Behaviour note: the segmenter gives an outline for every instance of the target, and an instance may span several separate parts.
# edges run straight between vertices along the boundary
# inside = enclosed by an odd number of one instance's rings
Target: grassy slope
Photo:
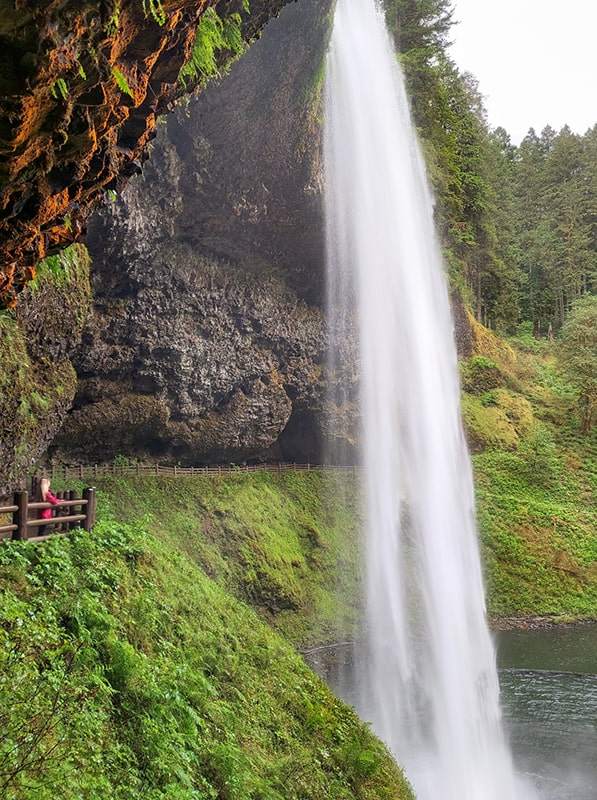
[[[246,503],[276,490],[265,477],[258,486],[234,479],[218,487],[184,485],[105,486],[101,498],[102,519],[91,536],[83,532],[37,545],[15,543],[0,545],[0,731],[0,796],[10,798],[69,798],[203,800],[274,800],[335,798],[410,798],[409,791],[391,757],[351,710],[340,704],[287,644],[246,605],[234,599],[178,550],[205,551],[224,583],[236,580],[212,545],[200,542],[196,531],[172,528],[159,532],[156,520],[168,499],[189,504],[187,522],[194,514],[197,493],[215,516],[235,495]],[[308,476],[287,491],[281,487],[278,499],[291,516],[302,506],[297,494],[313,491],[318,479]],[[136,514],[140,488],[146,491],[144,510],[153,503],[155,537],[146,524],[128,525],[113,518]],[[271,557],[301,561],[296,543],[278,553],[272,541]],[[229,521],[225,533],[241,538]],[[307,532],[311,517],[300,521]]]
[[[101,479],[97,485],[103,492],[103,505],[108,504],[119,519],[131,523],[144,518],[149,531],[196,562],[227,591],[256,608],[266,620],[297,646],[354,637],[360,616],[360,593],[358,566],[362,560],[360,556],[358,482],[354,473],[326,474],[312,471],[292,473],[260,473],[188,478],[112,477]]]
[[[0,771],[0,795],[12,798],[181,798],[400,798],[409,796],[395,765],[349,710],[335,701],[282,637],[297,645],[353,636],[359,619],[358,493],[354,476],[336,477],[314,473],[233,475],[216,478],[107,478],[99,482],[102,519],[92,537],[82,533],[38,546],[14,544],[0,546]],[[478,355],[463,366],[465,418],[473,446],[482,548],[492,617],[545,615],[558,619],[597,617],[597,440],[576,435],[572,394],[560,380],[552,349],[521,339],[513,350],[478,330]]]
[[[514,351],[485,334],[479,335],[478,351],[485,354],[463,366],[465,420],[477,454],[473,456],[483,559],[485,564],[489,612],[494,619],[506,616],[545,616],[561,621],[578,618],[597,618],[597,430],[588,437],[579,436],[572,389],[561,381],[556,357],[557,344],[537,343],[527,335],[511,341]]]

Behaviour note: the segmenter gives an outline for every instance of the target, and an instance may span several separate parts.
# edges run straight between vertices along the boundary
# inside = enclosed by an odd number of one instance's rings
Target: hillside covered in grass
[[[120,519],[132,525],[142,518],[148,531],[198,565],[226,591],[255,608],[263,617],[297,647],[356,637],[361,616],[360,566],[362,562],[360,535],[361,509],[358,472],[337,472],[236,473],[193,478],[133,477],[106,477],[98,481],[103,503]]]
[[[537,341],[526,326],[507,344],[477,325],[476,355],[462,366],[464,420],[473,455],[482,556],[485,568],[489,611],[494,621],[507,617],[543,616],[555,621],[597,617],[597,433],[593,428],[587,436],[579,433],[581,426],[574,386],[564,378],[559,342]]]
[[[0,548],[0,793],[3,798],[135,800],[274,800],[335,798],[411,798],[410,791],[388,752],[351,710],[337,701],[285,640],[260,619],[248,605],[233,598],[194,562],[206,555],[223,583],[235,584],[237,563],[224,568],[225,555],[213,541],[200,542],[196,530],[165,528],[160,532],[158,518],[172,496],[169,486],[146,487],[145,520],[133,526],[119,521],[116,509],[142,502],[136,486],[129,487],[129,498],[122,483],[101,492],[101,519],[93,533],[75,532],[68,538],[56,537],[42,544],[4,543]],[[178,501],[200,494],[209,505],[200,521],[218,520],[218,510],[234,487],[228,484],[213,492],[181,485]],[[287,569],[300,569],[301,552],[278,538],[276,545],[287,550],[263,554],[263,571],[270,556],[279,558],[276,578],[293,590]],[[254,514],[259,508],[259,496],[267,497],[267,487],[246,486],[245,501],[251,493]],[[307,517],[294,529],[315,538]],[[250,530],[236,531],[236,537],[251,540]],[[234,536],[234,522],[228,522],[227,535]]]

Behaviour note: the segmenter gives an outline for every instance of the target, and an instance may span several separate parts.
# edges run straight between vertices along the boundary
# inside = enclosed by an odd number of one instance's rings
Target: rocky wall
[[[183,90],[177,76],[191,55],[197,27],[208,8],[214,8],[221,19],[240,13],[242,38],[247,42],[255,38],[268,20],[277,14],[286,0],[251,0],[250,15],[241,0],[89,0],[0,0],[0,308],[15,306],[18,294],[33,277],[39,260],[81,237],[90,211],[104,189],[120,189],[127,178],[141,169],[158,116],[167,111]],[[217,54],[217,62],[223,64],[232,54],[225,48]]]
[[[75,405],[53,450],[56,457],[106,460],[118,455],[160,458],[180,463],[241,462],[248,459],[277,457],[293,460],[319,461],[326,425],[326,336],[322,308],[325,293],[321,153],[321,110],[322,68],[329,30],[329,3],[324,0],[304,0],[285,9],[219,85],[213,85],[176,112],[159,130],[143,175],[130,181],[120,198],[106,205],[91,221],[87,240],[93,260],[94,306],[75,360],[80,383]],[[354,427],[355,415],[351,407],[349,427]]]

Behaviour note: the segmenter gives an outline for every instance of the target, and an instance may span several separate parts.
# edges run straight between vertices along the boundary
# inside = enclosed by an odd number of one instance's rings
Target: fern
[[[12,325],[16,325],[16,319],[12,310],[4,309],[0,309],[0,330],[3,328],[7,328]]]
[[[159,25],[164,25],[166,21],[166,16],[161,0],[143,0],[143,10],[146,17],[150,14]]]
[[[242,37],[241,26],[242,21],[240,14],[236,13],[227,18],[224,22],[223,26],[222,35],[227,49],[236,55],[242,54],[245,45]]]
[[[116,4],[113,10],[111,15],[108,20],[106,25],[106,29],[107,33],[111,36],[115,35],[118,30],[120,22],[120,9],[118,4]]]
[[[58,99],[58,97],[65,99],[68,97],[69,93],[68,87],[65,80],[63,78],[59,78],[51,85],[51,93],[54,98]]]
[[[220,51],[228,51],[231,55],[231,61],[243,52],[245,45],[242,38],[240,14],[233,14],[223,20],[218,16],[214,9],[209,7],[202,16],[197,31],[190,58],[179,74],[179,80],[185,88],[190,83],[200,81],[204,82],[220,75],[217,56]]]
[[[125,77],[121,71],[117,67],[113,66],[112,69],[112,75],[118,87],[122,93],[125,93],[131,97],[134,97]]]

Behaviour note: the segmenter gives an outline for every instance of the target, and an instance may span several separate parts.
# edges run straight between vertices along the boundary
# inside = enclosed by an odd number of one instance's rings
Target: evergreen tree
[[[514,216],[513,222],[519,260],[519,268],[526,274],[526,281],[522,303],[524,317],[532,321],[535,335],[539,335],[543,325],[546,329],[551,317],[552,297],[547,287],[545,274],[549,267],[547,263],[553,251],[551,246],[546,246],[549,241],[549,228],[545,228],[544,221],[547,210],[544,171],[548,135],[538,136],[532,127],[518,149],[512,163],[513,170]]]
[[[588,213],[590,198],[586,181],[587,177],[584,167],[582,138],[572,133],[566,126],[554,139],[546,163],[546,175],[548,183],[549,215],[551,225],[557,244],[556,249],[557,261],[550,277],[554,292],[555,306],[554,312],[557,322],[563,323],[570,304],[588,290],[588,277],[594,267],[595,251],[591,248],[592,228]]]
[[[575,136],[567,126],[557,133],[547,126],[538,137],[532,129],[522,143],[513,162],[515,227],[521,269],[527,274],[527,282],[523,296],[523,313],[532,320],[536,336],[544,334],[550,325],[558,327],[563,323],[571,303],[594,286],[596,269],[597,243],[597,170],[594,164],[597,138]]]
[[[461,74],[446,53],[452,21],[452,11],[449,0],[386,0],[388,26],[394,37],[404,71],[413,111],[436,199],[436,221],[450,270],[451,283],[461,289],[474,309],[479,320],[506,330],[512,329],[518,318],[519,269],[502,255],[509,249],[505,242],[509,236],[499,225],[502,200],[495,188],[486,114],[476,80],[469,74]]]
[[[562,366],[569,379],[577,388],[579,409],[581,421],[580,429],[582,434],[587,435],[591,429],[597,409],[597,295],[587,294],[573,303],[562,330],[560,353]]]

